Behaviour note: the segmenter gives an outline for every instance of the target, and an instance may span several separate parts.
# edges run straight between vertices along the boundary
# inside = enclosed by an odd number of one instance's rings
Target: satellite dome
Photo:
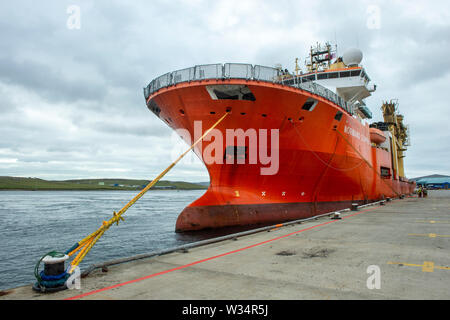
[[[358,49],[354,48],[349,48],[351,49],[347,49],[343,55],[343,61],[345,65],[350,66],[358,65],[362,61],[363,57],[362,51]]]

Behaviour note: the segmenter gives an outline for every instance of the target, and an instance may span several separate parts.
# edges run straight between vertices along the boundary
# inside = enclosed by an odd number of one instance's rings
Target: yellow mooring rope
[[[94,245],[109,228],[114,223],[118,224],[120,220],[124,221],[122,216],[127,210],[130,207],[150,189],[186,155],[190,151],[213,129],[221,122],[222,122],[229,113],[227,112],[211,127],[187,150],[176,160],[171,164],[152,181],[138,194],[130,201],[118,212],[114,212],[112,218],[107,221],[103,221],[102,226],[94,232],[77,243],[65,253],[71,256],[79,250],[81,250],[72,261],[70,267],[69,273],[73,272],[75,268],[84,258]]]

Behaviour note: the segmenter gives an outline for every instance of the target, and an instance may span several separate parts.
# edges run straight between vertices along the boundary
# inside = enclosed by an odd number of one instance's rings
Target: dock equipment
[[[54,292],[66,289],[66,282],[71,275],[66,272],[65,265],[65,261],[70,257],[66,254],[55,251],[51,251],[43,256],[41,258],[38,262],[35,267],[35,275],[37,282],[33,285],[33,289],[37,291],[44,292]],[[44,270],[39,273],[39,267],[41,262],[44,262]]]

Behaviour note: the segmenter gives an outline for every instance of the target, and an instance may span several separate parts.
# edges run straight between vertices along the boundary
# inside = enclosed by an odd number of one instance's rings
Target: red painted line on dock
[[[120,287],[165,274],[178,270],[182,269],[205,262],[225,256],[242,251],[284,238],[306,231],[335,222],[340,220],[333,220],[324,223],[313,226],[300,230],[281,236],[258,243],[242,248],[211,257],[203,259],[181,266],[135,279],[103,288],[88,292],[78,295],[64,299],[65,300],[74,300],[78,299],[98,293]],[[343,217],[343,219],[380,208],[380,206],[376,207],[357,212],[353,214]]]

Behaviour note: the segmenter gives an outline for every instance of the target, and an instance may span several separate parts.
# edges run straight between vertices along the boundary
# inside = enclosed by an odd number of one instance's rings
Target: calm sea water
[[[52,250],[65,251],[75,243],[94,231],[101,225],[102,221],[111,218],[113,211],[117,211],[136,195],[137,191],[0,191],[0,290],[29,284],[35,281],[34,274],[34,266],[41,256]],[[204,190],[185,191],[165,190],[155,190],[147,193],[124,214],[125,222],[121,222],[118,227],[114,224],[96,244],[80,265],[82,270],[91,264],[172,247],[216,236],[222,234],[178,234],[174,232],[177,216],[187,205],[202,195]]]

